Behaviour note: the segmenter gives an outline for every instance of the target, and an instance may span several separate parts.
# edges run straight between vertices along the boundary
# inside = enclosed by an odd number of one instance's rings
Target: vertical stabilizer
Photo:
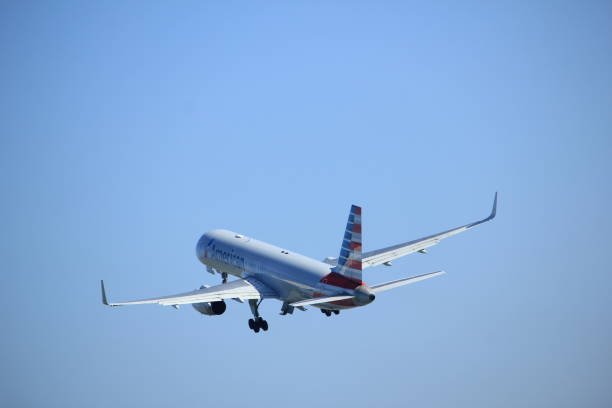
[[[337,264],[332,270],[332,273],[323,278],[322,282],[337,286],[348,288],[354,288],[362,284],[362,235],[361,212],[361,207],[352,204]]]

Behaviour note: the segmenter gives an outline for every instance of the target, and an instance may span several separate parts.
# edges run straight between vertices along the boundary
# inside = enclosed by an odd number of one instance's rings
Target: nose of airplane
[[[200,238],[196,246],[196,255],[199,260],[203,263],[204,263],[205,258],[206,246],[209,241],[207,234],[203,234]]]

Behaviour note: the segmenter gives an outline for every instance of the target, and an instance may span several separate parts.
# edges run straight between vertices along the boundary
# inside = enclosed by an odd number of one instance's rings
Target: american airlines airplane
[[[341,310],[368,305],[373,302],[379,293],[391,289],[443,274],[444,270],[370,286],[361,280],[363,268],[379,265],[391,266],[393,260],[415,252],[426,253],[427,248],[438,244],[441,240],[493,219],[496,215],[497,197],[496,192],[491,213],[487,218],[423,238],[368,252],[362,252],[362,208],[352,204],[338,258],[318,261],[238,233],[225,230],[214,230],[203,234],[196,245],[196,256],[206,267],[208,272],[221,274],[222,284],[213,287],[203,286],[198,290],[169,296],[124,302],[108,302],[103,280],[101,281],[102,303],[108,306],[117,306],[154,303],[177,308],[181,305],[190,304],[202,315],[222,315],[226,309],[225,300],[230,299],[240,302],[248,301],[253,318],[248,320],[249,328],[255,332],[269,330],[268,322],[260,316],[258,309],[263,299],[276,299],[283,302],[280,315],[292,314],[296,308],[305,312],[307,306],[317,307],[327,316],[338,314]],[[239,278],[228,283],[228,275]]]

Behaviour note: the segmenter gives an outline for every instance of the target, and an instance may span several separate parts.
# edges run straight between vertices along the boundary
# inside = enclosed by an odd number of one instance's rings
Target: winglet
[[[490,215],[488,219],[490,220],[494,218],[495,218],[496,214],[497,204],[498,196],[498,192],[496,192],[494,197],[494,201],[492,210]]]
[[[101,281],[101,285],[102,303],[105,305],[109,306],[109,305],[106,294],[105,289],[104,283],[102,279]]]
[[[491,212],[489,216],[479,221],[478,221],[468,224],[463,227],[470,228],[476,226],[485,222],[487,222],[495,218],[496,214],[498,198],[498,193],[496,192],[494,196],[494,200],[493,205]]]

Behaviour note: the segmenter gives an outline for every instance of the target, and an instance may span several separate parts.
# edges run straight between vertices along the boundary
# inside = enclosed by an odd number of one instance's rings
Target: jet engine
[[[204,315],[220,315],[224,313],[226,309],[226,304],[222,299],[221,301],[209,302],[196,303],[192,304],[193,308],[200,313]]]

